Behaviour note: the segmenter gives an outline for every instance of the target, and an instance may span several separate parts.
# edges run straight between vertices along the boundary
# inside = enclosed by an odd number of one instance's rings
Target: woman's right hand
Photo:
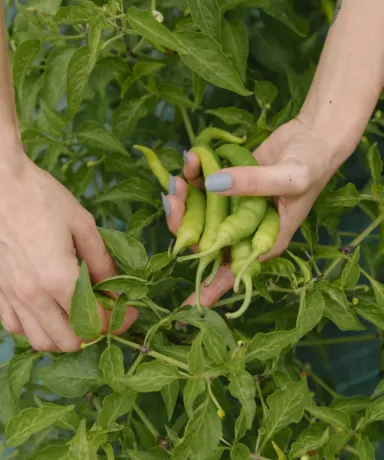
[[[334,151],[333,146],[307,125],[300,115],[278,129],[253,153],[261,166],[226,168],[204,180],[207,190],[229,196],[265,196],[272,197],[280,216],[281,226],[279,237],[272,251],[260,260],[263,261],[280,255],[288,246],[292,237],[307,216],[315,200],[340,165],[338,152]],[[181,177],[172,177],[170,185],[170,194],[163,199],[169,230],[175,235],[180,225],[185,211],[185,203],[187,195],[187,184]],[[209,308],[234,286],[234,278],[229,265],[222,265],[213,283],[208,287],[202,286],[201,295],[201,304]],[[201,168],[198,156],[192,152],[187,152],[184,156],[185,161],[184,174],[186,180],[202,187]],[[183,304],[195,305],[195,292]]]

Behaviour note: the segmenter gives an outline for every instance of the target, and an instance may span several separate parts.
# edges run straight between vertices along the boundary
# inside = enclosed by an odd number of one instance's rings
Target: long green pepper
[[[261,256],[266,254],[272,250],[278,237],[280,230],[280,220],[278,214],[272,205],[268,205],[266,214],[256,232],[252,240],[252,252],[245,263],[244,263],[235,280],[234,291],[237,292],[241,281],[248,268]]]
[[[239,200],[235,211],[222,222],[217,231],[213,244],[206,250],[197,254],[192,255],[179,258],[180,261],[192,260],[210,256],[211,254],[215,254],[224,247],[236,244],[244,239],[253,235],[265,215],[267,208],[267,197],[242,196]],[[227,144],[218,148],[216,152],[219,156],[226,159],[234,166],[257,166],[258,164],[256,160],[249,150],[238,145]]]
[[[172,251],[172,255],[176,256],[184,250],[197,244],[199,241],[204,229],[206,198],[202,192],[191,184],[188,184],[188,193],[186,203],[186,211],[183,217],[182,223],[176,234],[176,241]],[[169,192],[169,180],[171,175],[165,168],[154,151],[144,146],[136,145],[133,147],[143,153],[151,170],[165,191]]]

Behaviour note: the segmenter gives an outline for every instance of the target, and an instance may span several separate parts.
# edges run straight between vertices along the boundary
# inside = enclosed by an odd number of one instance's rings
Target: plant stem
[[[219,415],[219,418],[223,418],[225,415],[225,413],[220,404],[213,393],[211,386],[211,381],[207,379],[207,385],[208,393],[212,401],[216,407],[218,412],[218,414],[222,414],[222,416]]]
[[[306,340],[299,342],[294,346],[298,347],[312,346],[325,345],[330,345],[341,344],[367,341],[376,340],[379,338],[375,335],[371,334],[371,335],[358,336],[350,337],[345,337],[329,339],[310,340]]]
[[[101,50],[103,50],[112,43],[117,40],[121,39],[124,35],[124,33],[121,34],[111,38],[103,43]]]
[[[134,404],[133,408],[136,413],[142,421],[143,423],[151,433],[157,441],[159,439],[160,435],[147,417],[137,404]]]
[[[135,54],[136,54],[142,50],[145,45],[146,41],[147,40],[143,37],[135,47],[133,48],[132,53]]]
[[[80,347],[82,349],[84,349],[94,345],[103,340],[106,336],[103,334],[97,339],[91,342],[86,343],[82,343]]]
[[[222,437],[220,439],[221,442],[231,448],[233,447],[231,443],[227,441]]]
[[[239,301],[244,300],[245,296],[245,294],[239,294],[226,299],[221,300],[215,303],[212,307],[213,308],[217,308],[219,307],[228,305],[237,301]],[[252,298],[258,296],[258,291],[254,290],[252,294]]]
[[[187,413],[185,410],[176,420],[171,429],[177,434],[178,434],[183,427],[188,421],[189,418]]]
[[[154,358],[158,359],[163,362],[180,368],[188,372],[188,366],[185,364],[179,361],[152,350],[148,350],[144,354]],[[133,342],[123,339],[117,336],[113,335],[112,339],[116,341],[126,345],[131,348],[135,349],[142,352],[142,346]]]
[[[265,418],[267,414],[268,409],[265,401],[264,396],[262,392],[258,378],[255,381],[256,386],[258,395],[260,400],[263,412],[263,417]]]
[[[10,362],[11,361],[7,361],[0,364],[0,369],[2,369],[8,366]]]
[[[338,398],[341,396],[340,395],[326,384],[323,380],[310,370],[309,369],[309,374],[314,382],[316,383],[320,386],[326,391],[334,398]]]
[[[193,145],[195,140],[195,133],[194,133],[192,125],[187,112],[185,108],[180,106],[179,105],[180,110],[184,123],[189,139],[191,145]]]
[[[342,448],[346,451],[355,455],[359,456],[359,454],[357,450],[351,446],[350,446],[347,444]]]
[[[142,353],[138,355],[136,359],[127,373],[128,376],[132,376],[136,370],[139,365],[140,365],[144,358],[146,356]]]
[[[157,1],[155,0],[151,0],[151,9],[152,11],[156,10],[156,6],[158,5],[156,5]]]

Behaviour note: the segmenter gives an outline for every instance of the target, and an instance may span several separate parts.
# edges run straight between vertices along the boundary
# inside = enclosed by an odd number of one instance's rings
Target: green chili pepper
[[[217,235],[218,229],[228,215],[228,197],[218,195],[212,192],[207,192],[207,200],[205,224],[204,231],[199,244],[199,251],[206,251],[214,245]],[[198,155],[200,159],[204,176],[210,175],[221,169],[220,160],[209,147],[199,145],[192,148],[191,151]],[[203,316],[203,309],[200,302],[200,295],[202,278],[205,270],[211,262],[220,256],[219,251],[211,251],[210,256],[201,258],[196,275],[196,306],[201,316]]]
[[[234,291],[237,292],[241,281],[248,267],[261,256],[266,254],[272,250],[278,237],[280,230],[280,220],[277,212],[270,204],[268,206],[266,214],[256,232],[252,240],[252,253],[244,264],[237,276],[234,287]]]
[[[202,192],[191,184],[188,184],[188,193],[186,203],[186,211],[183,218],[182,223],[176,235],[176,241],[172,251],[172,256],[176,256],[181,252],[186,249],[197,244],[199,241],[204,229],[206,198]],[[144,154],[153,173],[165,190],[169,192],[169,183],[170,173],[164,167],[154,151],[144,146],[136,145],[133,147],[140,151]]]
[[[188,194],[186,204],[186,211],[183,218],[182,223],[177,232],[177,239],[172,251],[172,257],[176,257],[182,251],[197,244],[204,230],[206,202],[206,198],[202,192],[191,184],[188,184]]]
[[[199,134],[194,143],[194,146],[198,146],[209,147],[213,139],[221,140],[235,144],[241,144],[245,142],[247,138],[245,136],[241,138],[233,135],[232,134],[220,129],[212,127],[208,127],[210,128],[206,128]]]
[[[149,148],[145,146],[138,145],[134,145],[134,148],[138,150],[143,153],[153,173],[158,180],[162,187],[167,191],[169,184],[170,174],[165,168],[154,151]]]
[[[233,245],[254,234],[255,231],[265,215],[267,208],[267,197],[251,197],[245,196],[240,198],[236,210],[229,216],[225,220],[218,229],[215,238],[214,243],[208,250],[192,255],[179,258],[179,261],[183,261],[197,259],[213,254],[227,246]],[[238,145],[230,145],[226,144],[217,149],[216,152],[219,156],[230,161],[233,166],[257,166],[258,164],[250,151]]]

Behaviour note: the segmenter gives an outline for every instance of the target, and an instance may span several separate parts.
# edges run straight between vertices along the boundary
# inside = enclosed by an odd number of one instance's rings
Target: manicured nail
[[[232,187],[232,177],[229,175],[224,173],[222,174],[213,174],[208,177],[205,182],[205,186],[208,191],[215,192],[224,192],[230,190]]]
[[[175,195],[176,193],[176,184],[175,177],[171,175],[169,179],[169,194],[171,195]]]
[[[187,165],[188,163],[188,152],[186,149],[183,153],[184,165]]]
[[[166,216],[170,216],[171,212],[170,204],[169,201],[166,196],[162,193],[161,195],[162,197],[162,201],[165,213],[166,213]]]

